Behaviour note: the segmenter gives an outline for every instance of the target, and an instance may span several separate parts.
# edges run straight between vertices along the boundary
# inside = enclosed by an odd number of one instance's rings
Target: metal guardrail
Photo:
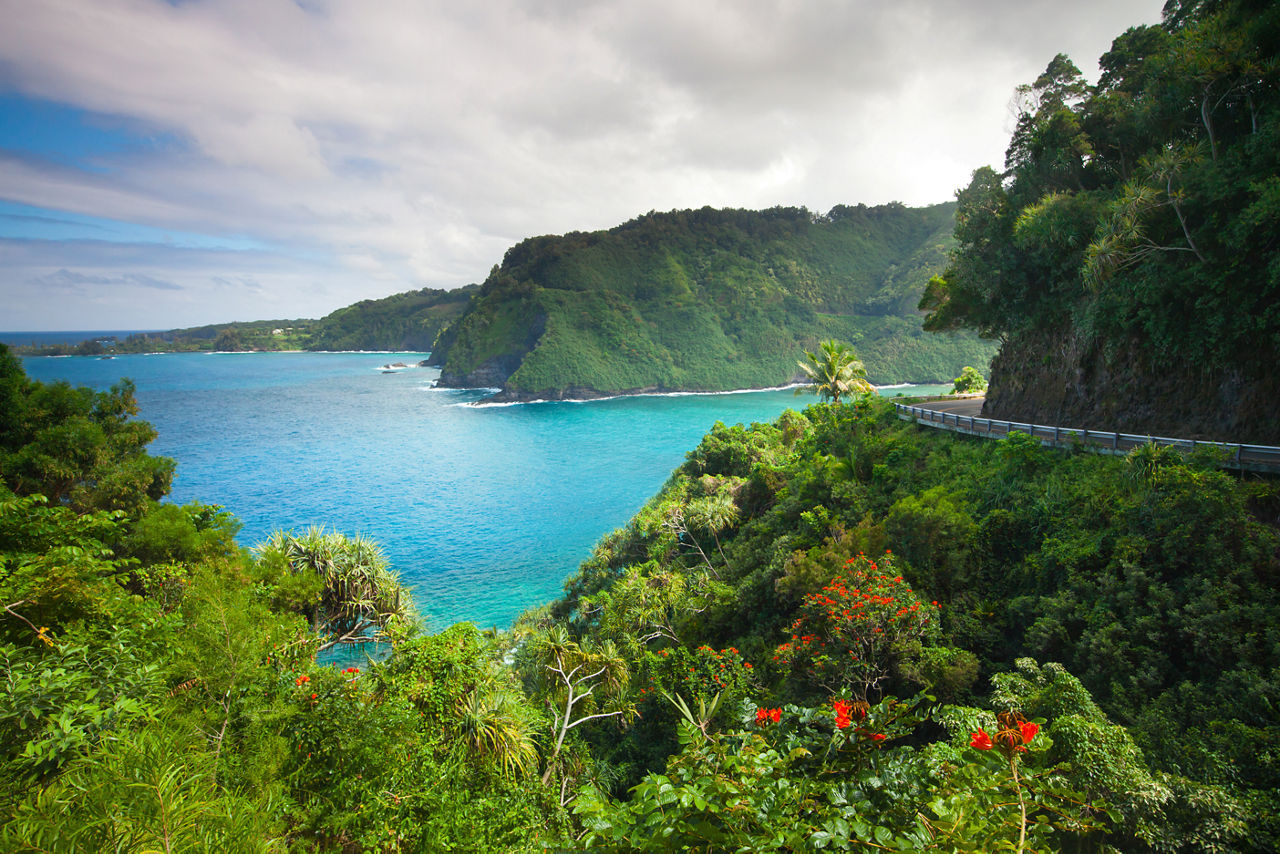
[[[1204,447],[1224,448],[1228,455],[1222,464],[1227,467],[1254,471],[1273,472],[1280,471],[1280,447],[1173,438],[1077,428],[1030,424],[949,413],[914,405],[894,403],[900,419],[954,432],[1000,439],[1015,431],[1025,433],[1047,446],[1068,448],[1082,443],[1101,453],[1124,454],[1142,445],[1153,444],[1189,451]]]

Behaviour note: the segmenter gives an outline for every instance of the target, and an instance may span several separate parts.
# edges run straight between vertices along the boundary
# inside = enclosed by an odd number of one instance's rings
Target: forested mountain
[[[1019,90],[1020,115],[1002,173],[984,166],[958,195],[956,254],[942,277],[932,283],[923,301],[929,329],[974,328],[1006,339],[993,368],[986,411],[1005,418],[1280,444],[1280,178],[1280,6],[1268,0],[1171,0],[1163,25],[1131,28],[1101,58],[1102,74],[1096,86],[1088,85],[1068,57],[1057,56],[1038,79]]]
[[[994,347],[970,334],[941,339],[922,334],[915,302],[929,276],[941,269],[952,237],[954,204],[915,209],[894,204],[872,208],[840,206],[821,216],[796,207],[757,211],[707,209],[648,214],[608,231],[531,238],[513,247],[490,275],[466,313],[443,333],[433,349],[432,361],[442,366],[443,385],[501,387],[509,399],[578,397],[646,390],[719,390],[782,385],[796,376],[795,354],[825,337],[854,342],[873,382],[940,381],[954,377],[965,364],[985,365]]]

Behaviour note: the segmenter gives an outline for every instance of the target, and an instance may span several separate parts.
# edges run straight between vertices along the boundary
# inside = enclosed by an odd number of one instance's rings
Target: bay
[[[170,500],[223,505],[243,522],[240,543],[250,547],[278,529],[301,531],[314,524],[375,539],[415,595],[416,605],[432,631],[465,619],[482,626],[508,626],[524,609],[551,600],[601,536],[622,525],[651,497],[715,422],[771,421],[787,408],[801,408],[814,398],[781,391],[704,395],[627,397],[579,403],[557,402],[472,407],[485,393],[431,388],[439,369],[415,367],[384,374],[382,366],[392,363],[416,364],[425,353],[191,353],[23,359],[29,376],[104,389],[125,376],[135,381],[141,416],[159,432],[150,452],[174,458],[179,465]]]

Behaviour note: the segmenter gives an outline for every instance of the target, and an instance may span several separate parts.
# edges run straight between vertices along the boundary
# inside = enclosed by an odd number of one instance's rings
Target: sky
[[[158,329],[255,319],[318,317],[356,301],[424,287],[453,288],[483,280],[509,247],[525,237],[609,228],[654,209],[802,206],[821,213],[838,204],[931,204],[950,200],[978,166],[1001,166],[1013,122],[1009,107],[1016,85],[1033,81],[1057,52],[1067,53],[1092,81],[1111,40],[1132,25],[1159,23],[1161,0],[378,0],[0,0],[0,330]]]

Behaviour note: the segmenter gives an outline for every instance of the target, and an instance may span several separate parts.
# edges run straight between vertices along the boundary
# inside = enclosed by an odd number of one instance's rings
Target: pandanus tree
[[[380,631],[394,620],[408,619],[411,611],[410,597],[379,547],[371,541],[360,536],[350,537],[313,526],[303,535],[277,531],[266,541],[255,547],[261,564],[278,566],[287,580],[289,576],[301,581],[291,604],[307,616],[315,632],[322,638],[320,652],[338,644],[364,643],[377,640]]]
[[[519,776],[536,766],[538,757],[532,734],[535,726],[516,686],[506,684],[503,678],[493,677],[481,680],[468,692],[460,696],[455,706],[455,723],[462,742],[472,755],[489,758],[509,776]]]
[[[805,351],[806,360],[796,363],[811,383],[797,389],[797,394],[809,392],[818,394],[822,400],[830,400],[838,405],[842,397],[874,391],[874,388],[866,378],[865,368],[853,348],[841,342],[829,340],[822,342],[817,353]]]

